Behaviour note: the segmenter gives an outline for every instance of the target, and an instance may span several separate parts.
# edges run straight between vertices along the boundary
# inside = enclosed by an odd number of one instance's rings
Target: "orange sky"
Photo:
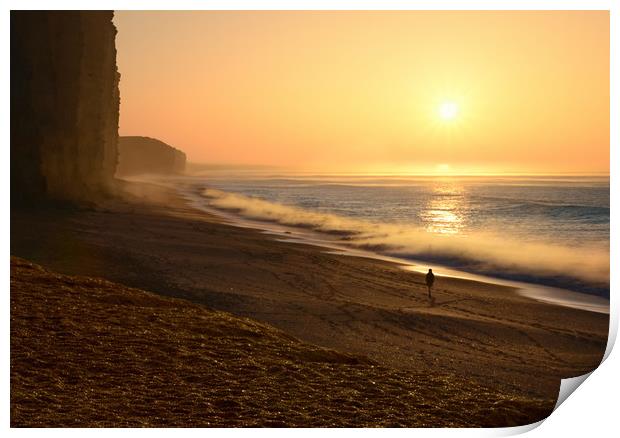
[[[229,12],[225,11],[147,12],[116,12],[118,64],[121,75],[121,135],[144,135],[158,138],[186,152],[191,162],[277,165],[311,170],[433,173],[506,172],[609,172],[609,13],[602,11],[550,12],[541,11],[461,12],[427,11],[383,12]],[[449,101],[459,109],[453,120],[441,119],[439,107]]]

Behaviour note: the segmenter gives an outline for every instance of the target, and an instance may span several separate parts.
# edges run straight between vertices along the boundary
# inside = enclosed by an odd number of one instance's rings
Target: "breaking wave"
[[[382,254],[436,263],[475,273],[554,286],[609,297],[609,243],[604,241],[573,246],[567,246],[545,241],[525,242],[497,230],[469,233],[465,235],[445,235],[428,232],[424,228],[407,224],[382,223],[319,212],[207,187],[200,193],[211,207],[232,212],[246,218],[313,230],[331,235],[340,242],[350,246],[374,251]]]

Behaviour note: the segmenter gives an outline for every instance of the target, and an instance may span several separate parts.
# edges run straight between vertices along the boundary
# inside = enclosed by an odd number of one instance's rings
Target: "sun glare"
[[[436,171],[439,173],[444,174],[448,173],[451,171],[451,167],[449,164],[441,163],[443,164],[438,164],[436,167]]]
[[[458,107],[456,103],[450,101],[446,101],[441,104],[439,108],[439,114],[442,120],[452,120],[457,116],[458,112]]]

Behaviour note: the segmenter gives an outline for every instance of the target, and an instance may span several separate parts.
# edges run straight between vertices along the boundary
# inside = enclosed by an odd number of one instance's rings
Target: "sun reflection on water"
[[[465,226],[465,217],[464,213],[465,201],[465,191],[463,187],[453,182],[446,181],[437,184],[434,188],[429,200],[420,214],[420,217],[424,223],[427,231],[435,233],[452,235],[461,233]]]

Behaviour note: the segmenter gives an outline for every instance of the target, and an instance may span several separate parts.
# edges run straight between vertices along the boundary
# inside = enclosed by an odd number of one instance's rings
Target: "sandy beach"
[[[510,393],[555,400],[561,378],[587,373],[598,365],[605,349],[608,327],[608,315],[546,304],[523,297],[510,288],[453,278],[437,278],[434,304],[428,301],[422,274],[404,271],[394,264],[370,259],[327,254],[320,248],[276,241],[256,231],[223,224],[219,219],[192,208],[173,192],[156,186],[126,183],[124,201],[111,200],[103,206],[79,211],[51,210],[43,214],[17,210],[12,212],[11,253],[65,274],[94,276],[165,295],[189,300],[208,307],[265,322],[303,341],[348,353],[364,355],[385,366],[421,373],[448,373],[479,382]]]
[[[304,343],[277,329],[250,319],[208,309],[204,306],[127,287],[97,278],[60,275],[14,257],[11,261],[11,366],[11,426],[16,427],[396,427],[465,427],[527,424],[547,415],[549,407],[545,400],[502,393],[468,379],[442,373],[429,375],[383,366],[363,356],[353,355]]]

